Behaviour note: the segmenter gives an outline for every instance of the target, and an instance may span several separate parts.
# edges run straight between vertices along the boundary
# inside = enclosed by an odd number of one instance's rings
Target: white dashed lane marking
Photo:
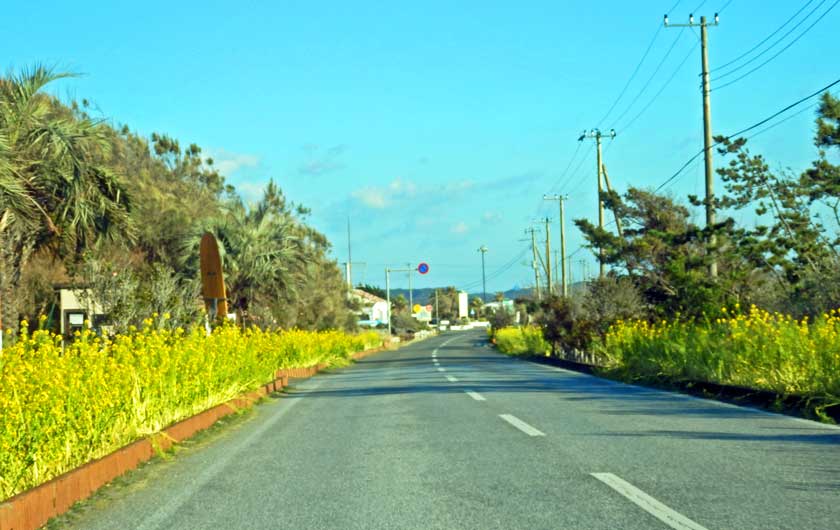
[[[590,473],[594,477],[604,483],[673,529],[678,530],[707,530],[706,528],[670,508],[631,484],[611,473]]]
[[[480,394],[476,392],[469,390],[465,390],[465,394],[466,393],[475,400],[478,401],[486,401],[486,399]]]
[[[538,436],[545,436],[545,434],[537,429],[533,427],[521,420],[512,415],[508,414],[502,414],[499,417],[526,434],[533,437]]]

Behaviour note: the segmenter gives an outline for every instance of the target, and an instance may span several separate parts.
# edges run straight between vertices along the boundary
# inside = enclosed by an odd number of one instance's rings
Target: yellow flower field
[[[619,322],[612,326],[603,341],[594,347],[607,359],[608,367],[633,376],[663,376],[674,379],[698,380],[770,390],[782,394],[793,394],[840,399],[840,312],[834,311],[813,320],[797,320],[787,315],[772,313],[753,307],[743,313],[738,306],[732,309],[722,308],[721,316],[702,322],[664,321],[654,324],[641,321]]]
[[[535,326],[524,326],[522,327],[509,327],[500,329],[495,331],[496,346],[503,353],[515,355],[544,355],[551,351],[551,346],[544,340],[540,328]]]
[[[46,331],[28,332],[25,325],[18,342],[0,352],[0,501],[128,444],[180,420],[217,405],[273,379],[276,369],[313,366],[322,363],[334,365],[348,362],[349,354],[382,344],[377,332],[352,335],[336,331],[314,332],[295,330],[276,332],[225,326],[207,336],[203,330],[165,329],[164,317],[147,320],[144,328],[109,340],[85,331],[63,350],[60,337]]]

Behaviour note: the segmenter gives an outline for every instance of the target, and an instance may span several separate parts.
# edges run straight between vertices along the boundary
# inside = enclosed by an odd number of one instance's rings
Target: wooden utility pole
[[[531,237],[532,257],[532,266],[534,270],[535,277],[535,281],[536,297],[538,301],[541,300],[541,295],[539,273],[539,265],[538,261],[536,244],[535,229],[533,227],[526,229],[526,233],[530,233]]]
[[[350,218],[348,215],[347,220],[347,226],[348,248],[348,259],[346,265],[346,278],[349,289],[353,289],[352,276],[352,264],[351,241],[350,222]]]
[[[612,193],[612,188],[609,179],[606,167],[605,165],[602,165],[602,170],[606,186],[608,193]],[[613,212],[619,237],[623,237],[623,231],[620,219],[617,211],[614,210]]]
[[[486,287],[485,264],[485,253],[489,250],[484,244],[477,250],[481,253],[482,263],[482,283],[483,303],[487,305],[486,292]]]
[[[386,298],[387,308],[388,330],[388,339],[390,340],[392,328],[391,321],[391,313],[390,290],[390,269],[386,267],[385,271],[386,275]]]
[[[553,288],[551,264],[550,232],[550,220],[547,216],[545,219],[545,235],[546,239],[545,246],[545,263],[547,286],[547,295],[549,296],[553,293]]]
[[[561,293],[564,297],[568,296],[566,256],[564,212],[564,204],[568,197],[567,196],[555,195],[552,196],[544,195],[544,200],[554,200],[558,201],[559,205],[560,242],[561,246],[560,258],[560,262]],[[557,262],[556,257],[554,262]]]
[[[715,224],[715,210],[713,172],[713,147],[711,121],[710,89],[708,55],[708,44],[707,27],[719,25],[719,18],[717,13],[714,14],[714,22],[707,22],[706,16],[701,16],[699,25],[695,23],[693,15],[689,15],[689,24],[669,24],[667,13],[664,18],[664,26],[669,27],[700,27],[701,39],[702,92],[704,137],[705,179],[705,192],[706,222],[707,230],[711,231]],[[709,268],[709,275],[713,278],[717,278],[717,259],[712,259]],[[716,243],[716,237],[712,232],[709,242],[713,253]]]
[[[598,202],[598,226],[602,231],[604,228],[604,209],[602,196],[603,192],[602,175],[601,176],[602,164],[602,154],[601,139],[603,135],[599,129],[593,129],[590,131],[584,131],[577,141],[581,141],[586,138],[593,138],[596,140],[597,152],[596,168],[597,176]],[[599,248],[599,255],[600,277],[603,278],[605,274],[604,252],[603,248]],[[611,129],[608,136],[613,139],[616,135],[615,129]]]

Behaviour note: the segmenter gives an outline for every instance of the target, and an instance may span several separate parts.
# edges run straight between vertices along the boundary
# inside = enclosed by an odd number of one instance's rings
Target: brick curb
[[[325,363],[304,368],[289,368],[276,371],[274,380],[262,385],[255,391],[243,394],[231,400],[178,422],[157,433],[121,448],[103,457],[84,464],[32,489],[23,492],[0,503],[0,530],[38,530],[52,518],[66,512],[77,502],[87,498],[104,485],[152,458],[156,453],[170,449],[173,445],[189,438],[198,432],[211,426],[220,419],[242,409],[249,408],[264,396],[288,386],[289,378],[308,378],[328,367]],[[354,353],[349,358],[356,360],[386,350],[387,345]]]

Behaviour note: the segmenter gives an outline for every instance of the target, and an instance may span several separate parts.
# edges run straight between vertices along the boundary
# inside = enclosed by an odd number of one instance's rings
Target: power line
[[[682,29],[677,35],[669,48],[651,75],[640,90],[633,99],[625,110],[613,121],[617,123],[632,109],[635,104],[647,89],[679,41],[683,33]]]
[[[840,79],[838,79],[822,88],[788,105],[780,110],[752,125],[725,137],[727,140],[731,138],[739,136],[763,125],[781,114],[818,95],[840,83]],[[655,191],[659,191],[675,179],[695,160],[704,153],[704,149],[701,150],[684,163],[677,172],[663,182]],[[709,148],[713,148],[722,142],[716,142]]]
[[[582,158],[572,175],[576,175],[579,171],[584,162],[589,161],[589,156],[594,150],[596,146],[592,145],[584,158]],[[577,185],[570,191],[564,194],[570,195],[577,191],[585,180],[583,179],[579,179]]]
[[[696,49],[699,43],[699,42],[692,47],[677,67],[655,95],[642,109],[641,111],[626,124],[619,128],[624,133],[629,127],[633,125],[638,118],[653,104],[676,76]]]
[[[740,60],[754,51],[774,36],[802,12],[802,11],[815,0],[809,0],[806,3],[780,26],[774,31],[757,44],[737,57],[711,70],[710,72],[714,72],[725,69],[730,65]]]
[[[679,40],[683,32],[682,29],[677,35],[668,50],[654,70],[654,71],[630,103],[620,115],[613,121],[616,123],[620,122],[633,107],[638,100],[645,92],[672,52]],[[702,0],[691,12],[695,12],[705,4],[706,0]],[[670,9],[672,10],[680,3],[678,2]]]
[[[835,2],[824,12],[809,26],[793,40],[771,57],[754,68],[733,80],[719,86],[715,90],[721,89],[731,85],[745,78],[761,68],[773,60],[788,49],[806,34],[830,12],[836,7],[840,0],[835,0]],[[729,73],[718,77],[723,77]]]
[[[549,188],[549,192],[554,192],[558,188],[558,184],[563,180],[569,171],[569,169],[575,160],[582,146],[580,142],[577,142],[577,144],[573,154],[562,173],[560,175],[556,180],[554,184]],[[541,199],[536,208],[537,217],[541,216],[539,214],[545,209],[545,203]]]
[[[492,280],[500,276],[509,270],[519,262],[529,250],[529,248],[525,248],[518,254],[495,271],[485,277],[488,280]],[[467,290],[475,288],[482,284],[482,280],[466,283],[460,288],[463,290]]]
[[[615,108],[626,92],[631,83],[634,79],[651,50],[663,26],[659,23],[655,32],[651,40],[642,56],[618,96],[602,118],[598,122],[596,128],[600,128],[603,123]],[[681,2],[683,0],[678,0],[667,12],[673,11]]]
[[[717,10],[717,13],[720,14],[731,4],[732,0],[728,0],[722,7]]]
[[[747,139],[750,139],[774,128],[808,111],[820,106],[820,102],[818,102],[804,108],[781,120],[758,131],[747,137]]]

